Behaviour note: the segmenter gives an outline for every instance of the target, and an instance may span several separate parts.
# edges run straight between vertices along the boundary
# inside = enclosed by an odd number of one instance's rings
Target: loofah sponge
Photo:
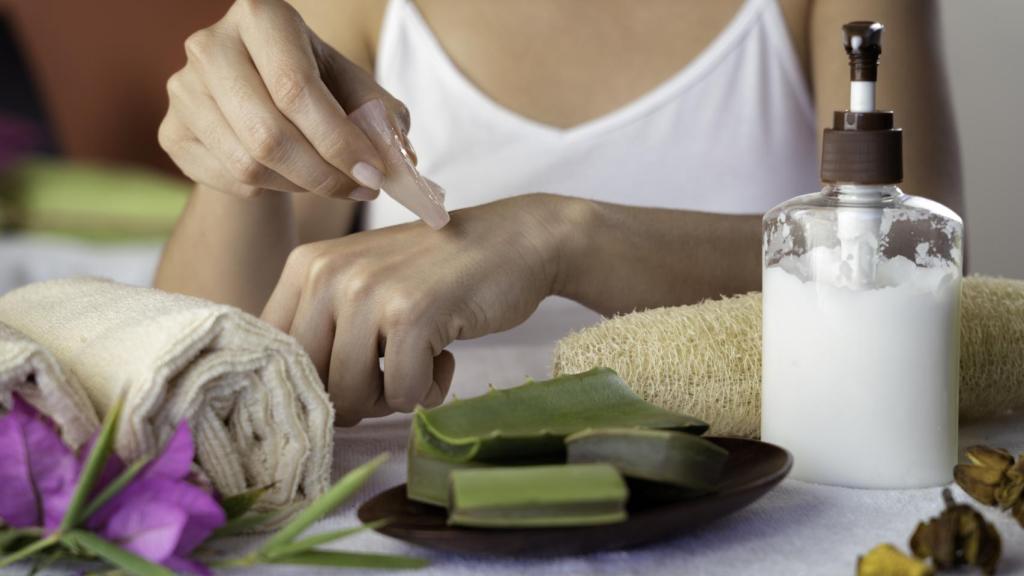
[[[554,374],[582,372],[600,366],[612,368],[644,399],[663,408],[682,412],[711,423],[711,434],[756,437],[760,427],[761,336],[761,294],[753,293],[687,306],[654,309],[615,317],[564,338],[555,348]],[[960,414],[963,421],[982,419],[1024,408],[1024,281],[977,276],[964,279],[962,304]]]

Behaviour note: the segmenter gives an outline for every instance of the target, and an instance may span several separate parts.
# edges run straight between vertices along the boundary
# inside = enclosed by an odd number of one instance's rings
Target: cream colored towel
[[[76,449],[92,437],[99,429],[99,421],[86,393],[71,374],[66,374],[53,356],[37,343],[7,325],[0,323],[0,412],[10,407],[12,391],[18,393],[20,397],[53,420],[59,428],[64,442]]]
[[[690,414],[711,423],[711,433],[749,437],[760,434],[760,410],[762,318],[761,294],[752,293],[693,305],[654,309],[616,317],[563,338],[555,347],[554,374],[582,372],[598,365],[612,368],[644,399],[665,408]],[[960,394],[960,417],[966,422],[1024,410],[1024,281],[975,276],[964,279],[961,317]]]
[[[115,446],[120,455],[130,459],[153,451],[170,436],[179,421],[188,419],[196,439],[197,462],[220,492],[229,496],[254,487],[272,486],[263,503],[267,508],[287,505],[320,495],[328,486],[333,442],[333,410],[313,365],[294,339],[238,309],[190,297],[95,279],[68,279],[31,284],[0,297],[0,320],[28,335],[51,351],[67,370],[77,377],[100,414],[104,414],[125,388],[125,406]]]

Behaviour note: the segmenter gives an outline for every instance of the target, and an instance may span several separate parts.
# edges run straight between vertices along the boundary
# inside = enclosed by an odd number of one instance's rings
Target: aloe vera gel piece
[[[523,385],[505,390],[492,390],[485,395],[465,400],[458,400],[430,410],[417,408],[414,424],[422,430],[421,452],[456,461],[499,461],[542,454],[564,454],[563,439],[570,434],[587,428],[632,427],[679,430],[699,434],[707,429],[707,424],[697,419],[665,410],[647,403],[630,390],[614,371],[603,367],[579,374],[561,376],[547,381],[530,381]]]
[[[451,525],[487,528],[531,528],[597,525],[626,521],[625,507],[628,496],[628,488],[618,471],[610,464],[569,464],[559,465],[500,467],[453,470],[451,474],[451,508],[447,522]]]
[[[608,428],[604,429],[589,429],[571,435],[565,439],[570,464],[602,462],[615,466],[624,476],[672,485],[695,492],[706,492],[713,491],[728,458],[728,452],[710,441],[691,434],[662,430]]]

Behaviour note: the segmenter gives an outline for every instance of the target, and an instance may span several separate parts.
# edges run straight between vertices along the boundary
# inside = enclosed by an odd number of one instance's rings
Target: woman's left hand
[[[353,425],[363,418],[440,404],[448,392],[454,369],[454,359],[444,348],[454,340],[474,338],[513,327],[527,319],[544,297],[555,292],[562,248],[573,226],[559,212],[564,198],[543,194],[530,194],[454,212],[449,225],[437,232],[418,222],[300,246],[291,253],[276,287],[263,312],[263,319],[296,337],[311,356],[335,406],[338,425]]]

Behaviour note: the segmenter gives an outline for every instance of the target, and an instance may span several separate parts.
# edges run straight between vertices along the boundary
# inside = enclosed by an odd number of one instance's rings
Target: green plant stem
[[[57,544],[60,539],[60,533],[56,532],[49,536],[32,543],[6,556],[0,558],[0,568],[10,565]]]

